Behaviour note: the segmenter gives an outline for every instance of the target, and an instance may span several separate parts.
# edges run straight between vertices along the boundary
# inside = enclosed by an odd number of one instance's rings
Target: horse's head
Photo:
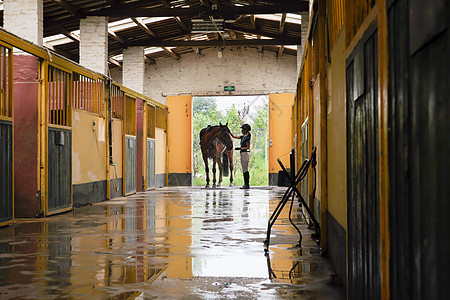
[[[233,148],[233,142],[230,135],[230,131],[227,125],[228,125],[228,122],[224,125],[223,126],[220,122],[221,134],[220,132],[219,138],[224,145],[225,145],[227,150],[232,150]]]

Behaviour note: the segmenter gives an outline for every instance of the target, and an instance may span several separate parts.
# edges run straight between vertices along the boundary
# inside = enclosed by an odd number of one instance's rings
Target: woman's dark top
[[[245,135],[241,136],[240,135],[241,143],[240,141],[241,148],[246,147],[247,147],[247,144],[250,143],[250,138],[251,138],[250,134]],[[240,152],[247,152],[250,150],[240,150]]]

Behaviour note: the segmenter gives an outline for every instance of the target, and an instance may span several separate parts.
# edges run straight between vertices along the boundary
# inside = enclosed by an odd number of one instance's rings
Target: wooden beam
[[[252,29],[256,30],[256,17],[254,15],[250,15],[250,20]]]
[[[284,33],[284,29],[286,20],[286,13],[284,13],[283,12],[282,17],[280,21],[279,34],[283,34]]]
[[[155,60],[151,58],[147,55],[143,56],[145,57],[145,62],[151,64],[155,64],[156,62]]]
[[[225,23],[225,28],[233,30],[252,34],[257,35],[259,35],[272,38],[287,39],[293,39],[286,35],[287,34],[282,35],[276,34],[271,33],[260,30],[250,29],[246,27],[241,27],[235,23]]]
[[[162,3],[164,8],[170,8],[171,7],[169,3],[165,0],[161,0]]]
[[[202,6],[209,7],[210,7],[210,4],[208,0],[200,0]]]
[[[258,46],[258,50],[260,54],[261,52],[262,54],[263,50],[262,46]],[[261,39],[261,35],[257,35],[257,39]]]
[[[165,47],[161,47],[164,51],[170,54],[171,56],[177,60],[179,60],[182,58],[179,56],[170,49],[169,49]]]
[[[277,57],[281,57],[283,55],[284,49],[284,45],[281,45],[279,48],[278,54]]]
[[[212,40],[203,40],[199,41],[195,40],[190,40],[186,41],[182,40],[166,40],[154,39],[145,41],[133,42],[128,43],[128,46],[134,46],[157,47],[206,47],[229,46],[253,46],[276,45],[299,45],[302,41],[299,39],[274,38],[276,39],[259,39],[225,40],[220,39]]]
[[[53,2],[57,3],[59,5],[63,8],[70,12],[72,15],[77,16],[79,15],[79,12],[77,8],[71,4],[69,3],[65,0],[53,0]]]
[[[58,26],[54,28],[60,33],[64,35],[75,42],[79,43],[80,42],[80,38],[74,34],[68,31],[64,28],[60,26]]]
[[[122,68],[122,64],[118,61],[112,58],[108,58],[108,62],[112,64],[121,68]]]
[[[136,25],[142,29],[149,35],[152,37],[157,37],[157,34],[148,28],[148,26],[138,19],[133,17],[134,18],[131,18]]]
[[[292,1],[280,3],[272,5],[264,5],[228,6],[219,6],[217,10],[212,10],[212,8],[203,6],[197,7],[182,8],[178,7],[167,8],[163,7],[151,8],[141,8],[143,2],[138,1],[119,5],[112,5],[109,7],[95,11],[85,12],[77,10],[77,17],[74,16],[58,18],[46,18],[44,21],[47,28],[78,21],[79,19],[89,15],[94,16],[103,16],[129,18],[134,17],[171,17],[175,16],[200,17],[215,16],[233,19],[235,15],[273,14],[276,13],[296,13],[309,11],[309,1],[303,1],[296,2]],[[65,0],[52,0],[55,1],[67,1]],[[107,3],[113,2],[111,0]]]
[[[127,44],[125,40],[121,37],[117,35],[114,31],[108,30],[108,33],[110,37],[111,37],[120,43],[124,45],[126,45]]]
[[[180,26],[184,31],[188,31],[189,30],[188,28],[183,22],[180,17],[176,16],[173,17]]]
[[[264,14],[287,13],[297,13],[309,10],[309,3],[304,1],[281,5],[280,4],[268,5],[260,5],[252,6],[248,5],[244,6],[219,6],[215,10],[210,6],[206,6],[183,8],[179,7],[169,8],[131,8],[124,6],[107,8],[86,13],[85,15],[105,16],[126,18],[129,17],[161,17],[184,16],[188,16],[192,17],[197,16],[221,16],[230,17],[235,15],[254,14]]]

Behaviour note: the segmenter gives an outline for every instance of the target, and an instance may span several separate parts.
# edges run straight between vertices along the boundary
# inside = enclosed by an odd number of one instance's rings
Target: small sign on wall
[[[224,86],[224,91],[235,91],[235,86],[234,85],[232,86]]]

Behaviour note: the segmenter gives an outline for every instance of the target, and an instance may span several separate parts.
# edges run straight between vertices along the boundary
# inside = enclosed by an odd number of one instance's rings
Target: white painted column
[[[108,22],[106,17],[100,16],[91,16],[80,20],[80,64],[83,66],[92,70],[106,75],[108,70]]]
[[[123,60],[122,83],[123,85],[133,90],[142,94],[144,93],[145,67],[144,47],[139,46],[137,47],[130,47],[123,50]]]
[[[309,22],[309,12],[302,12],[300,13],[301,17],[301,43],[302,44],[297,47],[297,74],[299,73],[303,57],[304,51],[307,41],[307,34]]]
[[[43,46],[43,0],[5,0],[3,3],[3,7],[4,29],[40,46]]]

